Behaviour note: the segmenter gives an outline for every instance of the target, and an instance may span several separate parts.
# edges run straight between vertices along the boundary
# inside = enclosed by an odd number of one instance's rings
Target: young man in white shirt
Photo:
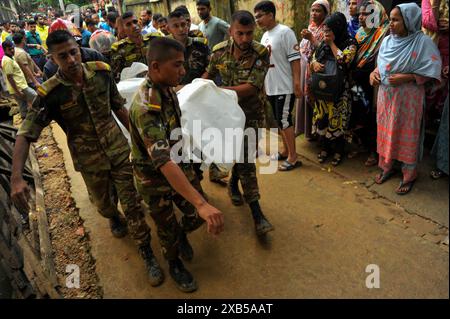
[[[269,48],[271,68],[270,67],[265,80],[265,85],[266,93],[271,104],[283,140],[284,150],[273,156],[278,160],[285,160],[278,169],[281,171],[289,171],[301,165],[296,152],[295,139],[295,135],[292,116],[292,111],[295,104],[295,99],[301,97],[303,93],[300,82],[300,56],[299,45],[293,30],[284,25],[277,23],[276,18],[276,7],[272,1],[262,1],[255,6],[254,10],[256,21],[261,28],[266,31],[262,38],[261,43]]]

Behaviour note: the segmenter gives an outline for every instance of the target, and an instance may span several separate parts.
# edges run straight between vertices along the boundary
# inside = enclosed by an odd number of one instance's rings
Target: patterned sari
[[[299,101],[296,107],[295,131],[296,135],[305,134],[306,139],[312,137],[312,106],[307,95],[308,89],[308,84],[310,77],[310,69],[309,62],[316,48],[314,46],[309,40],[303,39],[300,44],[301,62],[301,85],[304,95]],[[312,34],[314,39],[319,43],[323,41],[324,37],[324,24],[317,25],[311,20],[308,29]],[[320,0],[313,3],[313,4],[319,4],[325,7],[329,15],[330,5],[326,0]]]
[[[335,35],[335,43],[339,50],[336,58],[330,47],[323,41],[314,54],[313,60],[321,63],[330,57],[335,58],[338,64],[340,64],[346,75],[344,79],[345,90],[341,95],[336,97],[336,100],[332,102],[319,99],[315,99],[314,103],[313,120],[313,133],[318,134],[321,139],[322,149],[328,152],[334,147],[335,153],[343,154],[343,149],[345,144],[344,137],[347,132],[351,113],[350,71],[350,67],[356,54],[357,48],[355,40],[349,37],[347,30],[347,22],[345,16],[341,13],[335,13],[324,21]]]

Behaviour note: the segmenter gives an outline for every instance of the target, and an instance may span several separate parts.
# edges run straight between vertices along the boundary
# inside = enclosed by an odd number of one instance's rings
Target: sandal
[[[334,166],[338,166],[342,161],[342,157],[341,154],[337,153],[336,153],[333,158],[332,162],[330,163]]]
[[[278,170],[281,171],[285,172],[286,171],[290,171],[298,167],[300,167],[302,166],[302,162],[297,160],[296,163],[293,164],[287,161],[287,160],[285,161],[284,161],[282,165],[279,166]]]
[[[287,160],[288,158],[288,156],[286,156],[282,155],[279,151],[277,154],[273,154],[270,158],[271,160],[276,161]]]
[[[406,183],[405,185],[403,181],[402,181],[396,191],[396,194],[401,195],[405,195],[409,193],[412,189],[416,180],[413,180],[413,181]],[[403,189],[405,190],[402,190]]]
[[[380,185],[384,183],[392,177],[397,173],[395,170],[390,170],[392,171],[386,172],[387,173],[382,172],[375,177],[375,183],[379,185]]]
[[[432,179],[437,180],[444,176],[444,172],[443,171],[439,169],[436,169],[431,171],[430,175]]]
[[[367,160],[366,159],[365,166],[368,167],[375,166],[378,162],[378,160],[375,156],[371,155],[370,155]]]
[[[328,153],[325,151],[321,151],[317,156],[319,163],[324,163],[325,161],[328,157]]]

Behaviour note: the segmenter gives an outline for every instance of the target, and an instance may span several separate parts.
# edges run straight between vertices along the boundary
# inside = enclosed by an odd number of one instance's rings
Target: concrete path
[[[402,199],[392,194],[397,182],[393,181],[382,186],[364,186],[374,174],[362,167],[361,160],[345,161],[339,169],[329,171],[327,166],[320,166],[315,161],[315,149],[299,138],[298,143],[304,166],[296,171],[260,176],[259,181],[262,195],[261,206],[276,228],[263,243],[255,237],[250,211],[247,207],[236,208],[232,206],[223,187],[205,181],[203,185],[212,203],[225,213],[227,230],[218,238],[213,238],[206,233],[205,226],[189,237],[196,253],[193,262],[186,264],[199,284],[199,291],[189,295],[178,291],[168,275],[168,269],[160,253],[154,225],[148,217],[154,239],[152,245],[165,271],[167,281],[159,288],[152,288],[147,281],[143,264],[131,239],[116,239],[111,236],[107,221],[100,216],[90,202],[80,174],[74,171],[63,133],[59,127],[53,126],[54,137],[64,153],[66,168],[71,181],[73,194],[91,240],[92,250],[105,298],[449,298],[449,261],[448,246],[441,243],[448,234],[448,180],[435,183],[419,183],[412,194]],[[380,289],[368,289],[366,285],[366,266],[376,264],[380,271]]]

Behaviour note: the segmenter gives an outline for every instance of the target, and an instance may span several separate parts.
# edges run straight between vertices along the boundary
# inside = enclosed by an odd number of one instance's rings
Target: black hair
[[[141,10],[146,12],[146,14],[150,15],[154,14],[152,12],[152,10],[148,9],[144,10]]]
[[[134,13],[130,11],[127,12],[126,12],[122,15],[122,19],[124,20],[134,16]]]
[[[97,23],[91,18],[86,18],[85,21],[87,27],[92,26],[97,26]]]
[[[37,24],[37,22],[39,18],[44,18],[44,16],[40,14],[38,14],[34,16],[34,20]]]
[[[240,24],[244,26],[255,25],[256,23],[254,17],[249,11],[244,10],[240,10],[238,11],[237,11],[232,15],[231,20],[232,23],[237,22]]]
[[[106,19],[107,21],[115,23],[118,17],[118,13],[115,11],[110,11],[107,15]]]
[[[333,33],[335,37],[334,42],[339,49],[343,50],[347,44],[350,37],[347,30],[347,22],[346,18],[344,14],[340,12],[336,12],[329,16],[325,19],[324,23]]]
[[[153,16],[153,20],[156,21],[158,21],[159,18],[163,17],[163,15],[159,13],[155,13]]]
[[[147,57],[148,66],[154,61],[160,62],[164,62],[172,58],[173,58],[173,51],[178,52],[185,52],[183,45],[174,39],[166,37],[157,37],[150,41],[149,47],[152,48],[148,50]]]
[[[178,10],[174,10],[176,11],[171,12],[168,17],[168,19],[177,18],[184,18],[185,16],[185,15],[182,11]]]
[[[55,20],[57,18],[61,18],[63,15],[63,13],[59,10],[54,13]]]
[[[25,38],[23,34],[19,32],[20,33],[15,33],[12,37],[12,39],[15,45],[21,44],[24,39]]]
[[[273,2],[271,1],[261,1],[255,6],[254,11],[261,11],[265,13],[272,13],[274,18],[275,18],[276,14],[276,8]]]
[[[4,50],[6,50],[8,48],[12,48],[14,47],[14,43],[13,42],[9,40],[5,40],[2,44],[3,51]]]
[[[158,19],[158,23],[166,22],[167,24],[168,20],[167,17],[162,17]]]
[[[18,22],[19,27],[22,29],[26,28],[25,27],[25,23],[26,25],[25,21],[21,20]]]
[[[190,13],[188,9],[185,5],[181,5],[177,7],[174,10],[174,12],[177,11],[181,12],[183,15],[189,15],[190,17]]]
[[[11,21],[10,24],[11,25],[19,26],[18,22],[16,21]]]
[[[196,5],[197,6],[205,6],[209,8],[211,8],[211,4],[209,0],[197,0]]]
[[[57,30],[51,33],[50,33],[46,41],[47,46],[49,51],[51,51],[54,45],[56,45],[71,41],[75,41],[75,39],[72,35],[71,33],[66,30]]]
[[[37,24],[35,20],[28,20],[28,22],[27,22],[29,26],[32,25],[36,25]]]

